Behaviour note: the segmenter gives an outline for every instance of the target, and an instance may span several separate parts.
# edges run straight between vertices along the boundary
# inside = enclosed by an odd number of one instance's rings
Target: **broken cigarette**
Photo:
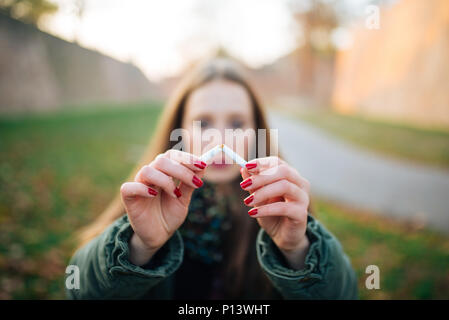
[[[220,152],[223,152],[236,162],[236,163],[242,167],[245,167],[246,161],[240,156],[231,149],[222,143],[221,145],[218,145],[202,155],[201,160],[205,162],[211,159],[217,154]]]
[[[217,154],[222,151],[221,149],[221,145],[217,145],[217,146],[211,149],[202,155],[200,158],[202,161],[206,162],[211,159]]]
[[[224,153],[228,155],[231,158],[239,165],[242,167],[245,167],[246,161],[240,156],[238,154],[228,147],[226,145],[222,144],[221,146]]]

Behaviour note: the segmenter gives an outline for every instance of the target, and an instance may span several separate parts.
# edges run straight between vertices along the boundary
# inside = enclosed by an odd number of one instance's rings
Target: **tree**
[[[323,96],[322,91],[322,84],[318,83],[318,78],[324,76],[323,72],[318,69],[320,63],[327,59],[333,59],[334,53],[334,48],[331,39],[331,34],[334,28],[338,27],[338,19],[335,4],[337,0],[291,0],[290,3],[293,16],[300,30],[298,39],[299,55],[298,57],[301,70],[301,77],[299,81],[303,91],[312,96],[316,99],[320,99],[326,102],[329,96]]]
[[[57,5],[47,0],[0,0],[0,12],[7,15],[20,20],[28,23],[37,24],[39,20],[43,15],[55,13],[58,9]]]

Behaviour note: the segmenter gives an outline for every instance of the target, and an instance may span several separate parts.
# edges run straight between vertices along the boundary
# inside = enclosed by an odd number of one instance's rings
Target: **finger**
[[[246,168],[242,168],[241,166],[240,171],[240,173],[242,177],[244,180],[250,177],[250,175],[247,169]]]
[[[248,161],[245,166],[249,173],[251,174],[255,174],[264,170],[272,167],[279,166],[280,164],[286,162],[284,161],[278,157],[274,156],[270,156],[268,157],[258,158]]]
[[[125,203],[125,204],[135,199],[137,196],[149,198],[153,198],[159,193],[155,189],[147,186],[147,185],[137,182],[126,182],[121,185],[120,191],[122,198]]]
[[[136,175],[135,180],[136,182],[140,182],[148,186],[153,186],[153,185],[162,189],[168,194],[175,198],[179,198],[176,191],[177,189],[175,184],[172,178],[164,173],[156,169],[149,166],[143,166]]]
[[[285,179],[297,185],[302,188],[308,193],[310,192],[310,184],[307,179],[303,178],[297,171],[297,170],[285,163],[278,166],[270,168],[264,171],[263,174],[256,174],[248,177],[241,182],[240,185],[243,189],[252,192],[266,185],[280,180]]]
[[[246,198],[244,199],[244,203],[249,206],[256,206],[264,203],[264,202],[277,197],[283,197],[288,200],[300,202],[308,202],[308,197],[305,191],[289,181],[284,179],[264,186],[259,189]]]
[[[190,185],[186,185],[185,183],[181,182],[180,182],[178,186],[179,191],[181,195],[181,198],[179,199],[189,202],[190,197],[192,194],[194,190]],[[198,178],[200,178],[201,179],[204,174],[204,171],[197,173]]]
[[[193,171],[182,165],[178,162],[170,159],[164,156],[158,156],[149,166],[159,170],[169,176],[177,179],[193,189],[199,188],[203,185],[202,181]]]
[[[248,214],[252,217],[257,218],[279,216],[284,216],[296,221],[302,221],[307,215],[307,211],[304,207],[291,202],[276,202],[257,207],[256,207],[248,211]]]
[[[203,170],[207,167],[207,163],[203,162],[199,157],[189,153],[173,149],[170,149],[163,154],[163,156],[179,163],[185,166],[189,169],[193,171],[199,171]]]

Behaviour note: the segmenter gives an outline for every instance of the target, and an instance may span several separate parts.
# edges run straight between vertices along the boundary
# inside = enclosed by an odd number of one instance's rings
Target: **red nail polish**
[[[251,216],[256,215],[258,210],[256,209],[258,208],[254,208],[250,210],[249,209],[248,214]]]
[[[155,196],[159,193],[157,191],[149,187],[148,188],[148,193],[151,195]]]
[[[194,166],[195,166],[200,169],[204,169],[207,165],[205,162],[201,161],[195,161]]]
[[[245,180],[240,183],[241,188],[243,188],[243,189],[248,187],[248,186],[252,185],[252,181],[251,178],[249,178]]]
[[[174,193],[178,198],[182,196],[180,189],[177,187],[174,189]]]
[[[245,165],[247,169],[254,169],[257,165],[257,163],[248,163]]]
[[[251,195],[250,196],[244,199],[244,203],[247,205],[248,205],[253,201],[254,197],[255,196]]]
[[[201,187],[203,185],[203,181],[198,178],[199,177],[193,176],[192,182],[198,187]]]

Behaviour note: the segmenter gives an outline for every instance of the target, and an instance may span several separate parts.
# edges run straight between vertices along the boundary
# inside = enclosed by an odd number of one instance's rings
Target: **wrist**
[[[286,259],[288,264],[292,269],[299,270],[304,268],[305,264],[305,259],[310,245],[310,241],[305,233],[303,240],[298,244],[298,246],[293,249],[288,249],[288,250],[279,248],[281,249],[280,250]]]
[[[150,260],[158,250],[160,248],[151,248],[147,247],[136,233],[133,233],[128,243],[129,247],[129,258],[130,262],[137,266],[141,266],[149,262]]]

